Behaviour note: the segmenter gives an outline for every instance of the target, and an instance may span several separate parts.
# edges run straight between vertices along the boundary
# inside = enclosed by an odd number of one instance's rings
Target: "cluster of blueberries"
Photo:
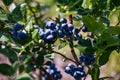
[[[61,75],[60,70],[57,69],[54,63],[53,62],[50,66],[46,66],[45,68],[47,72],[48,74],[49,72],[50,77],[51,75],[53,79],[56,80],[63,78],[62,77],[62,73]],[[48,75],[44,72],[42,70],[41,75],[46,79],[44,80],[49,80],[49,79]]]
[[[90,65],[95,61],[95,57],[94,54],[83,54],[79,57],[80,58],[78,59],[86,65]]]
[[[83,66],[81,65],[76,66],[70,63],[70,65],[69,63],[67,67],[65,67],[65,71],[68,75],[69,74],[74,77],[75,80],[80,80],[81,78],[85,76],[85,74]]]
[[[54,42],[57,38],[62,38],[66,36],[67,38],[71,38],[69,37],[74,36],[74,40],[77,40],[78,38],[82,38],[82,36],[79,32],[81,31],[79,29],[74,27],[73,24],[67,23],[67,20],[65,18],[61,18],[59,23],[56,23],[56,21],[50,21],[46,22],[46,26],[45,24],[46,29],[44,30],[38,26],[33,26],[38,29],[40,36],[44,41],[46,43],[50,43]],[[82,31],[86,32],[84,31],[87,31],[87,29],[88,28],[84,27],[83,26]]]
[[[13,36],[21,40],[24,39],[25,39],[26,35],[26,33],[22,31],[22,29],[24,25],[20,24],[15,24],[13,27],[14,31],[12,32]]]

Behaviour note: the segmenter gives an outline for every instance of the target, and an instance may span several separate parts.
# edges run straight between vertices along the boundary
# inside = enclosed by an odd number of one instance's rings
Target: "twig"
[[[119,22],[114,26],[118,26],[120,24],[120,20]]]
[[[83,80],[85,80],[87,78],[88,72],[87,73],[85,76]]]
[[[68,18],[70,22],[68,23],[73,24],[73,22],[72,15],[69,15]]]
[[[72,37],[69,41],[69,46],[71,50],[72,55],[77,63],[77,65],[79,65],[79,61],[76,55],[75,51],[73,47],[73,39]],[[73,23],[72,15],[69,15],[69,18],[70,24],[74,24]]]
[[[60,53],[55,51],[52,51],[52,53],[55,53],[60,55],[66,59],[75,63],[76,64],[77,64],[76,61],[73,60]]]
[[[29,9],[33,15],[35,19],[35,23],[39,25],[35,12],[33,11],[28,1],[29,0],[25,0],[25,2],[26,2]]]

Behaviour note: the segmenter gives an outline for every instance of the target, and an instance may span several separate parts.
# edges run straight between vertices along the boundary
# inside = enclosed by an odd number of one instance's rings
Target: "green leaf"
[[[0,49],[0,54],[2,54],[6,56],[10,59],[11,62],[17,61],[18,57],[17,59],[17,54],[12,50],[8,48],[3,48],[5,49]]]
[[[0,13],[5,13],[5,11],[0,5]]]
[[[12,0],[2,0],[4,4],[8,6],[9,5],[14,1]]]
[[[18,63],[16,62],[14,63],[13,63],[11,67],[12,67],[13,71],[14,74],[16,72],[18,67]]]
[[[115,34],[120,34],[120,26],[112,26],[110,27],[105,31],[111,34],[117,35]]]
[[[91,70],[92,74],[91,72],[92,80],[98,80],[100,75],[100,69],[98,68],[94,68]]]
[[[9,76],[13,75],[13,70],[11,66],[7,64],[0,64],[0,73],[2,73],[4,75],[9,75]]]
[[[19,75],[15,80],[31,80],[31,76],[27,73],[23,73]]]
[[[25,29],[29,34],[32,30],[33,28],[32,20],[34,19],[32,18],[30,19],[28,20],[30,21],[28,21],[26,26]]]
[[[45,56],[47,52],[45,50],[41,50],[39,53],[37,58],[36,59],[36,65],[38,68],[42,66],[44,62],[44,54]]]
[[[8,14],[8,19],[14,22],[21,21],[19,20],[23,20],[27,17],[25,16],[26,14],[26,4],[24,3],[19,5],[12,11],[12,12]]]
[[[118,46],[120,41],[118,37],[117,36],[112,34],[107,31],[106,31],[102,33],[97,42],[97,46],[100,50],[100,47],[103,51],[104,50],[110,47]],[[113,48],[112,50],[114,50]]]
[[[102,33],[105,27],[104,26],[101,22],[97,22],[95,18],[92,16],[83,16],[83,21],[85,25],[88,29],[90,31],[96,34],[98,34]]]
[[[7,20],[7,15],[5,14],[0,13],[0,20],[2,21]]]
[[[34,31],[32,33],[32,39],[37,42],[38,42],[40,37],[38,31],[38,29],[34,29]]]
[[[77,48],[80,52],[84,52],[87,48],[86,46],[76,45],[75,44],[75,48]]]
[[[99,65],[101,66],[105,64],[109,61],[109,57],[111,53],[111,51],[104,51],[100,57],[99,60]]]
[[[67,43],[60,40],[60,45],[59,43],[58,49],[64,48],[67,44]]]

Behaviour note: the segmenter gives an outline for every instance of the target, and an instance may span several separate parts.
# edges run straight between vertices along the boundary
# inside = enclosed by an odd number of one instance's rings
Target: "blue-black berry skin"
[[[23,25],[21,24],[15,24],[14,27],[14,31],[18,31],[23,28]]]
[[[45,42],[49,43],[53,41],[54,40],[54,36],[53,35],[50,35],[46,36],[45,40],[44,38]]]
[[[50,66],[46,66],[45,69],[54,80],[58,80],[62,78],[62,73],[61,75],[60,70],[57,69],[55,65],[56,64],[51,64]],[[49,76],[48,78],[47,74],[44,73],[46,72],[41,72],[41,75],[46,79],[44,80],[49,80]]]
[[[64,34],[62,30],[58,30],[57,36],[60,38],[63,38],[64,36]]]
[[[68,65],[69,66],[65,67],[65,71],[68,75],[69,74],[74,77],[75,80],[81,80],[79,79],[85,76],[85,73],[82,65],[80,65],[76,66],[72,64],[68,64]]]
[[[79,29],[78,28],[74,28],[73,32],[74,34],[78,34],[79,33]]]
[[[95,60],[95,56],[92,54],[84,54],[82,55],[81,55],[79,59],[80,59],[81,62],[84,62],[85,65],[91,65]]]
[[[62,23],[64,24],[61,24],[61,29],[66,30],[68,29],[68,25],[66,23]]]
[[[56,22],[54,21],[50,21],[46,23],[46,28],[49,29],[55,29],[56,25]]]
[[[71,31],[74,29],[74,28],[73,24],[68,24],[68,30]]]
[[[60,21],[62,23],[67,23],[67,19],[63,18],[61,18]]]
[[[17,35],[18,39],[25,39],[26,37],[26,33],[25,33],[21,31],[17,33],[19,34]]]
[[[87,32],[87,27],[83,26],[81,30],[84,32]]]

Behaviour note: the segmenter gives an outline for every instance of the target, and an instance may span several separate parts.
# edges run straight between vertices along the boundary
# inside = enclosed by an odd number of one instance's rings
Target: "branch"
[[[73,39],[72,37],[69,41],[69,46],[71,50],[72,55],[77,63],[77,65],[79,65],[79,61],[76,55],[73,45]],[[74,24],[73,23],[72,15],[69,15],[69,18],[70,24]]]
[[[60,55],[66,59],[75,63],[76,64],[77,64],[76,61],[73,60],[60,53],[55,51],[52,51],[52,53],[55,53]]]

